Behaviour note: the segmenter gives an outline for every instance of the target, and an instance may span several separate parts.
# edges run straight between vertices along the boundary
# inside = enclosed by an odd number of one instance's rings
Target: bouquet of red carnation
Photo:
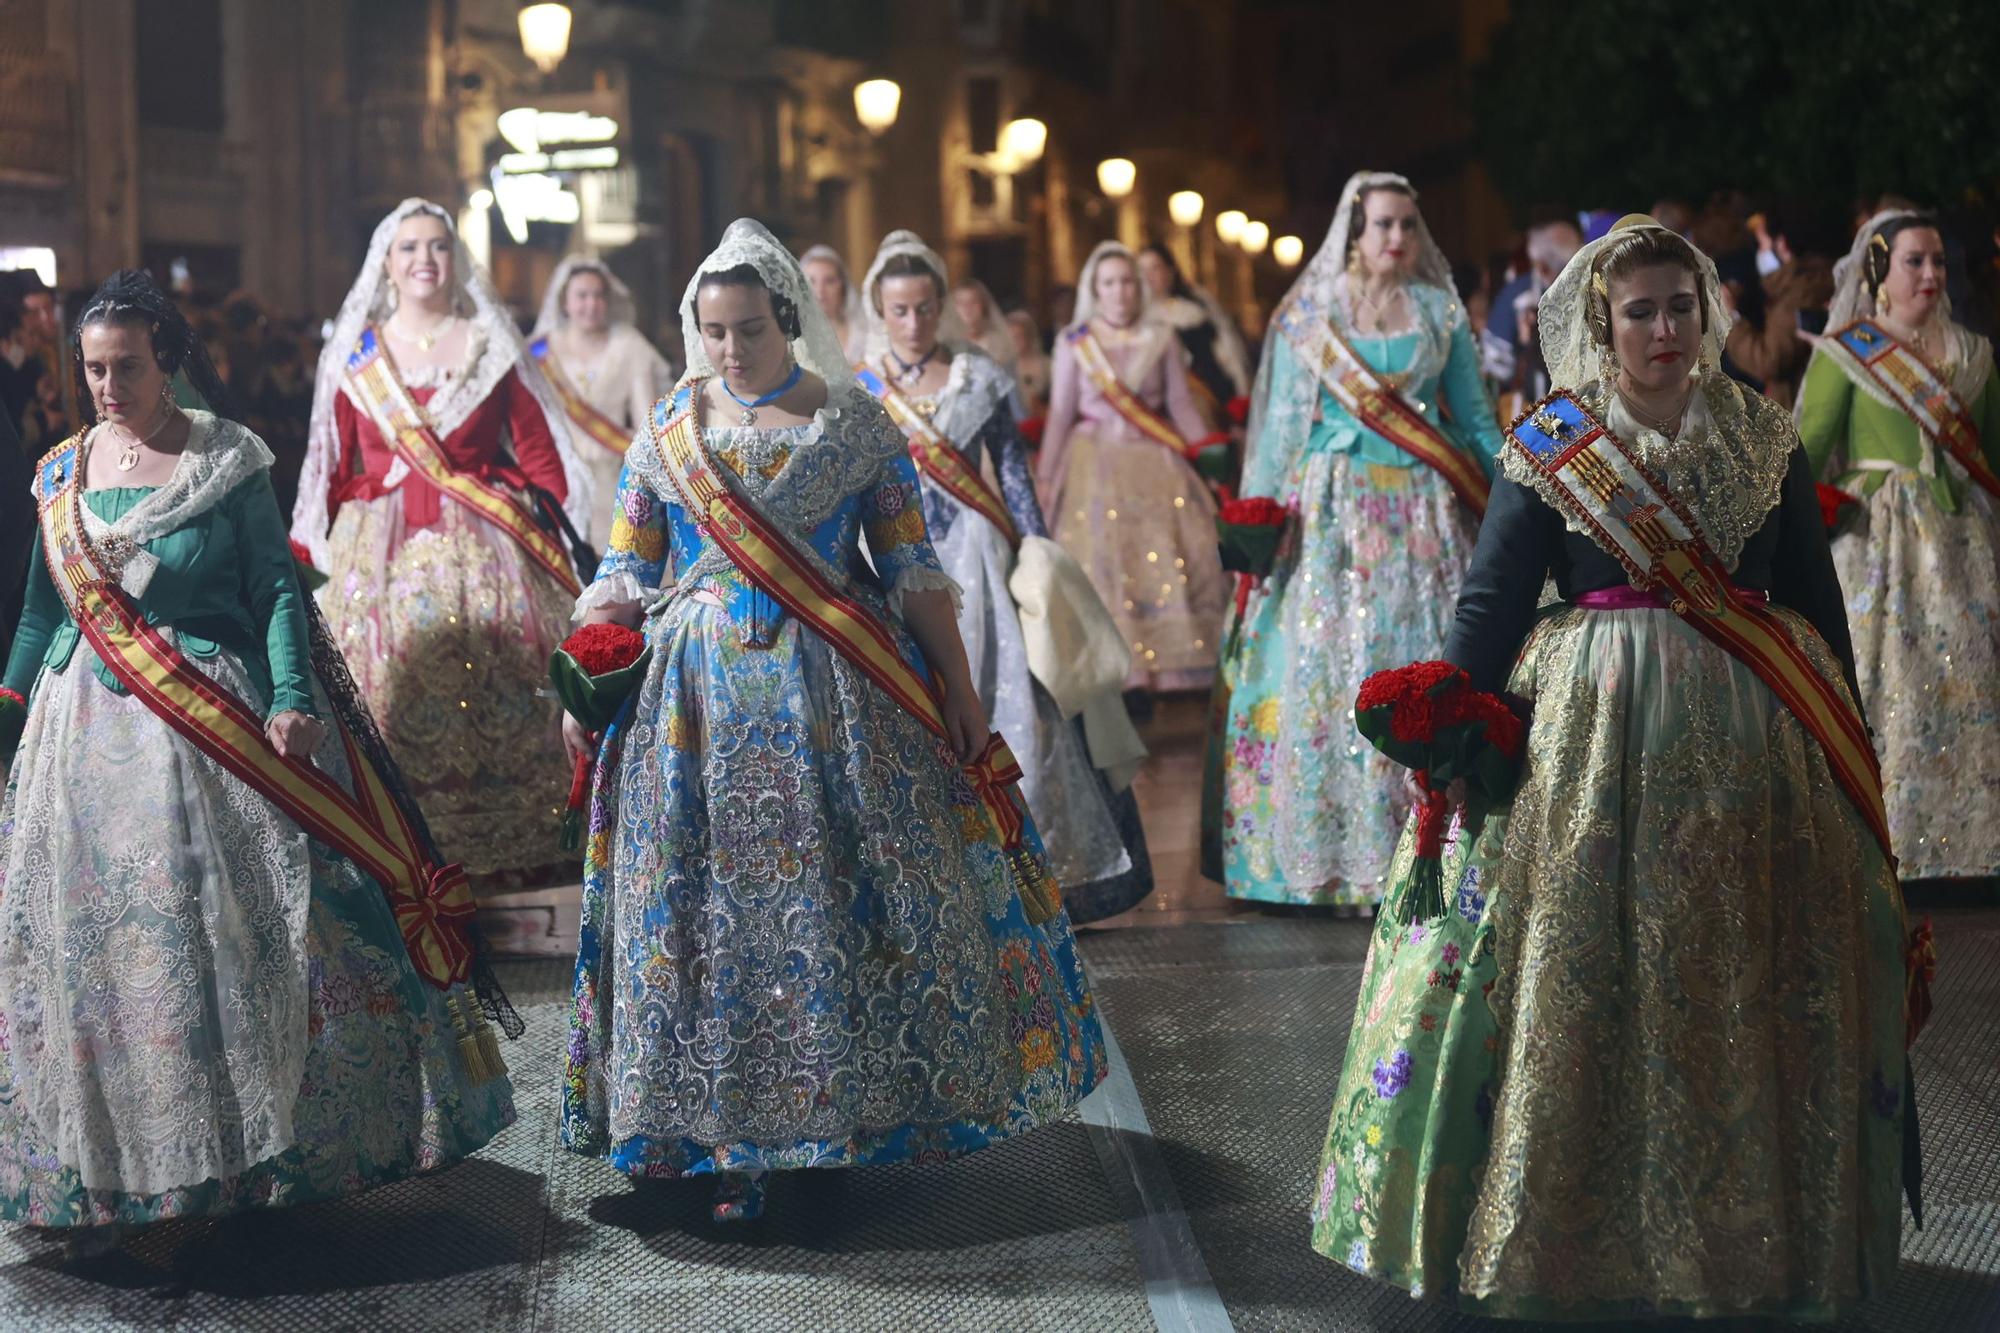
[[[639,632],[626,626],[608,623],[585,625],[569,636],[551,657],[549,674],[564,708],[595,738],[612,722],[643,676],[652,651]],[[582,815],[592,762],[588,753],[577,757],[559,844],[564,851],[575,851],[581,844]]]
[[[1249,397],[1242,395],[1237,395],[1230,398],[1225,405],[1225,412],[1231,422],[1238,427],[1246,425],[1250,407]]]
[[[298,578],[308,593],[314,592],[327,583],[329,576],[314,567],[310,553],[303,544],[295,539],[289,539],[290,554],[294,560]]]
[[[1373,674],[1364,681],[1355,703],[1356,726],[1375,747],[1391,759],[1412,769],[1427,798],[1417,812],[1415,860],[1395,909],[1401,922],[1435,919],[1445,912],[1441,854],[1447,816],[1445,790],[1453,780],[1464,780],[1470,793],[1491,804],[1509,796],[1518,775],[1527,726],[1501,696],[1473,689],[1465,672],[1446,661],[1427,661]]]
[[[1862,503],[1860,497],[1824,483],[1814,483],[1825,529],[1830,534],[1836,529],[1845,510],[1850,507],[1858,507]]]
[[[1046,416],[1036,415],[1025,418],[1018,423],[1018,429],[1031,448],[1040,448],[1046,425]]]
[[[1202,477],[1212,482],[1227,483],[1233,471],[1235,460],[1229,445],[1229,437],[1221,432],[1215,432],[1185,444],[1184,455]]]
[[[1257,578],[1266,577],[1272,568],[1291,512],[1277,500],[1266,497],[1227,498],[1220,506],[1217,523],[1221,562],[1225,569]]]

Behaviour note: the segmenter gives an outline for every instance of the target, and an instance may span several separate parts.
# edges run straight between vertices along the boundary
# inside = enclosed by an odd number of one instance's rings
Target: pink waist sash
[[[1574,601],[1574,605],[1584,609],[1606,611],[1650,609],[1667,609],[1667,602],[1656,592],[1637,589],[1629,585],[1600,589],[1580,594]],[[1734,590],[1746,601],[1757,606],[1768,605],[1769,595],[1761,590],[1739,587]]]

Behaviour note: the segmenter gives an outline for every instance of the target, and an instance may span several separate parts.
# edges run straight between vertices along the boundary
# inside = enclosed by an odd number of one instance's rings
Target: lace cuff
[[[587,613],[600,607],[633,604],[648,604],[657,599],[660,589],[643,586],[633,574],[623,571],[616,571],[600,575],[577,599],[572,618],[573,622],[581,620]]]
[[[892,613],[900,619],[903,614],[903,597],[910,591],[943,590],[949,593],[955,615],[963,608],[963,591],[960,585],[942,570],[921,565],[913,565],[904,569],[897,577],[888,594],[888,604]]]

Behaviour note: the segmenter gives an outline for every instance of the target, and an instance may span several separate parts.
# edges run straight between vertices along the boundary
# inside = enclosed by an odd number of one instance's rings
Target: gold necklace
[[[1675,437],[1683,421],[1692,398],[1693,388],[1691,383],[1680,407],[1671,418],[1663,419],[1654,417],[1639,407],[1621,386],[1617,388],[1618,395],[1628,409],[1642,424],[1650,427],[1670,439]]]
[[[458,322],[457,314],[448,314],[424,333],[412,334],[395,327],[392,322],[391,330],[399,339],[407,343],[413,343],[425,352],[431,351],[439,340]]]
[[[178,408],[169,400],[163,399],[163,406],[158,422],[142,436],[134,437],[128,428],[112,423],[124,438],[125,443],[121,445],[119,457],[115,461],[116,469],[127,473],[137,467],[141,448],[162,432],[178,413]]]

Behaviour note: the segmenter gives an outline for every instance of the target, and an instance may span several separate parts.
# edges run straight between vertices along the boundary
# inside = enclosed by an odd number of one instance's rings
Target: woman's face
[[[1661,262],[1609,280],[1610,327],[1615,354],[1628,385],[1641,392],[1663,394],[1680,386],[1692,371],[1698,357],[1702,333],[1702,316],[1695,275],[1678,264]]]
[[[938,285],[931,278],[918,274],[899,274],[882,278],[877,285],[877,297],[892,347],[904,361],[914,361],[928,354],[936,345],[943,304]]]
[[[1151,250],[1146,250],[1138,256],[1139,270],[1152,296],[1157,299],[1163,299],[1171,295],[1173,290],[1173,270],[1165,260]]]
[[[426,303],[451,290],[453,257],[453,245],[450,231],[443,219],[421,211],[406,217],[398,226],[392,240],[387,261],[389,278],[401,301]]]
[[[802,267],[815,300],[821,311],[838,325],[844,321],[845,315],[846,286],[839,267],[830,260],[815,258],[806,261]]]
[[[706,355],[734,391],[746,398],[768,390],[784,377],[789,356],[789,343],[774,314],[769,292],[761,286],[739,283],[708,283],[699,288],[695,299],[698,328]]]
[[[86,381],[99,417],[135,432],[157,420],[165,394],[167,378],[156,362],[147,327],[135,322],[101,322],[86,324],[80,332],[81,355]]]
[[[1038,350],[1036,343],[1035,330],[1031,319],[1026,312],[1016,312],[1008,316],[1007,322],[1017,357],[1028,357],[1032,351]]]
[[[563,295],[563,306],[565,317],[571,325],[585,332],[594,333],[602,332],[607,326],[609,314],[607,285],[602,275],[589,269],[575,272],[568,280]]]
[[[1366,194],[1361,203],[1364,224],[1358,247],[1362,269],[1373,277],[1391,277],[1405,272],[1414,257],[1420,237],[1421,224],[1415,200],[1395,190],[1375,189]]]
[[[956,311],[967,329],[976,337],[985,331],[986,307],[984,297],[977,287],[963,286],[952,292],[952,298]]]
[[[1946,253],[1941,235],[1936,229],[1927,227],[1906,227],[1893,238],[1888,271],[1879,290],[1888,294],[1888,314],[1912,327],[1923,324],[1937,307],[1945,288]]]
[[[1109,255],[1098,262],[1093,283],[1093,293],[1099,313],[1113,326],[1122,327],[1133,322],[1140,309],[1139,278],[1132,261],[1122,255]]]

